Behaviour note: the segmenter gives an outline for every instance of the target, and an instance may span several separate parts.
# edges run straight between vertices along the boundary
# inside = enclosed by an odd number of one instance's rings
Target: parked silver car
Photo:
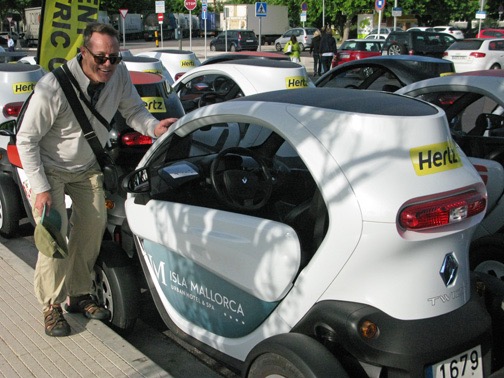
[[[313,27],[304,28],[300,27],[291,29],[286,32],[279,38],[275,40],[275,46],[277,51],[282,51],[285,45],[290,39],[292,35],[296,36],[298,42],[300,46],[301,52],[305,49],[310,48],[312,39],[315,32],[318,29]]]

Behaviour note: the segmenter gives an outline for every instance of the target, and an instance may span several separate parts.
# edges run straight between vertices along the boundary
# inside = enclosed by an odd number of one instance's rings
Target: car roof
[[[496,80],[496,76],[500,79],[503,77],[501,73],[496,73],[494,76],[489,73],[485,75],[467,73],[463,75],[459,74],[446,76],[428,79],[410,84],[402,88],[394,93],[409,95],[407,94],[417,95],[421,93],[431,93],[434,89],[451,91],[464,90],[470,89],[472,91],[489,97],[500,103],[502,96],[499,96],[503,89],[503,84],[502,80]],[[502,71],[500,70],[490,70],[493,71]]]
[[[431,67],[434,65],[439,65],[443,67],[450,67],[452,74],[454,71],[453,62],[444,59],[415,55],[387,55],[385,56],[375,56],[347,62],[340,65],[332,69],[328,72],[320,77],[315,83],[316,86],[324,85],[340,72],[349,69],[370,65],[374,65],[382,67],[394,73],[402,83],[407,84],[428,78],[432,76],[424,67]]]
[[[399,116],[416,116],[437,114],[438,112],[434,107],[429,104],[422,102],[415,103],[410,101],[411,99],[407,97],[397,96],[388,93],[376,91],[366,91],[343,88],[305,88],[296,91],[284,90],[261,93],[232,100],[230,102],[246,101],[255,102],[262,102],[285,103],[296,105],[342,111],[352,113],[360,113]],[[365,108],[361,105],[365,103]]]
[[[272,52],[252,51],[242,51],[238,52],[233,52],[221,54],[211,57],[210,57],[200,64],[205,65],[218,63],[231,60],[250,59],[268,59],[279,60],[290,61],[290,59],[287,55],[279,53]]]

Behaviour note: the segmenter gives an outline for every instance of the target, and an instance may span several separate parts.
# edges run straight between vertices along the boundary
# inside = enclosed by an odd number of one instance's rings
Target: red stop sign
[[[197,1],[195,0],[184,0],[184,5],[186,9],[191,11],[195,9],[197,4]]]
[[[162,13],[158,13],[157,16],[159,22],[163,22],[164,16],[164,14]]]

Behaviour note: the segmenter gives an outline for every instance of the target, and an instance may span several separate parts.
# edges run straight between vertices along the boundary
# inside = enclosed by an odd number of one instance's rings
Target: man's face
[[[104,83],[110,80],[117,67],[117,64],[112,64],[108,59],[102,64],[95,62],[100,59],[94,57],[115,57],[119,56],[119,41],[115,37],[104,34],[94,32],[86,45],[80,48],[83,59],[82,60],[82,68],[86,76],[93,82],[100,82]]]

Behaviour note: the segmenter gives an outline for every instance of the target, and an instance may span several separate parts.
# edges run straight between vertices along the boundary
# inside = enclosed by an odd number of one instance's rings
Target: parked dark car
[[[452,62],[447,60],[421,56],[397,55],[390,55],[365,58],[345,63],[332,69],[320,77],[314,84],[318,87],[339,87],[393,91],[411,83],[429,78],[455,73],[454,67]]]
[[[248,30],[230,30],[223,32],[218,35],[210,41],[210,50],[213,51],[243,51],[241,50],[256,51],[258,48],[259,42],[256,35],[254,31]]]
[[[391,32],[386,39],[382,49],[382,55],[416,55],[429,56],[438,58],[442,58],[445,50],[458,39],[448,34],[444,33],[417,31],[404,31],[402,32]]]

